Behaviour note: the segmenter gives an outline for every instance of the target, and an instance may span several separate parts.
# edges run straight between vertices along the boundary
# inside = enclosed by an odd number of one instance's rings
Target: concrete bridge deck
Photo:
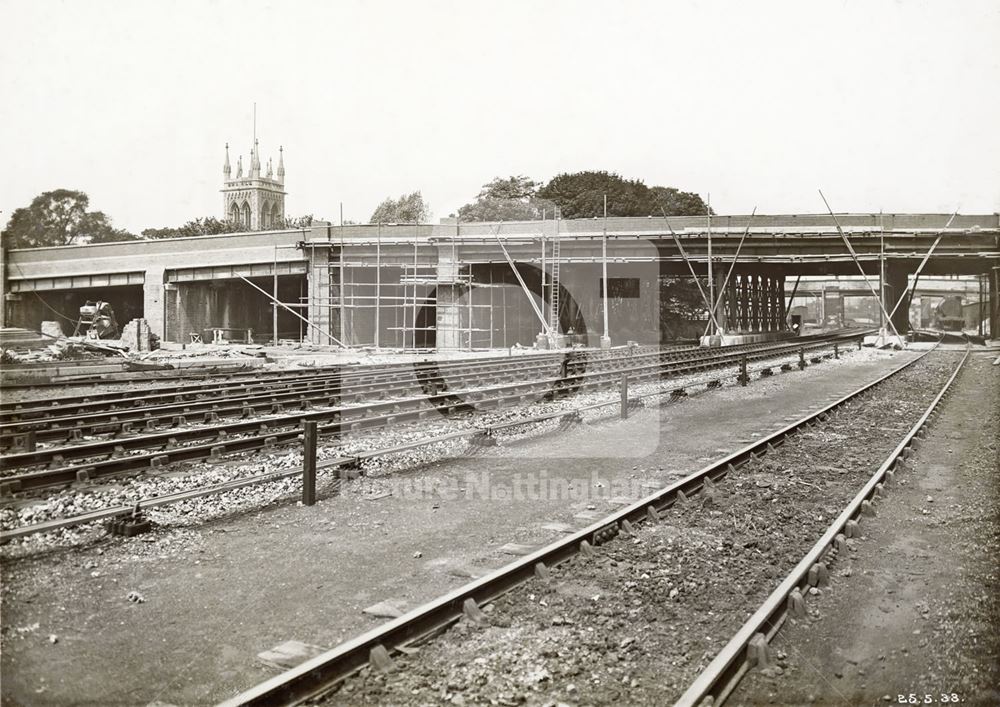
[[[867,274],[876,275],[883,255],[897,290],[937,240],[935,252],[924,271],[925,275],[991,275],[993,287],[1000,261],[1000,215],[858,214],[802,215],[734,215],[702,217],[577,219],[497,223],[456,223],[329,226],[187,238],[8,251],[3,257],[4,324],[33,326],[44,309],[67,307],[71,297],[97,296],[108,289],[129,308],[128,315],[145,317],[156,334],[165,339],[173,335],[168,324],[171,316],[190,319],[195,329],[213,316],[196,312],[222,287],[236,285],[270,316],[270,301],[243,284],[242,277],[281,288],[279,299],[294,302],[329,327],[340,327],[335,315],[319,313],[350,282],[355,291],[371,279],[376,264],[391,271],[392,285],[405,292],[405,282],[454,279],[456,272],[496,273],[509,267],[496,239],[502,240],[514,260],[537,272],[558,241],[560,266],[564,277],[574,271],[596,281],[594,267],[602,261],[602,241],[606,232],[609,277],[624,277],[633,265],[640,279],[689,275],[689,263],[705,270],[710,240],[714,264],[728,264],[740,249],[736,271],[780,278],[801,275],[855,275],[859,272],[839,233],[838,224],[848,236]],[[192,295],[182,303],[180,290]],[[299,324],[282,313],[285,323]]]

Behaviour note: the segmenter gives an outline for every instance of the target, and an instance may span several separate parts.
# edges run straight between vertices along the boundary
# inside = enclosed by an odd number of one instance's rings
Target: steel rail
[[[176,461],[195,460],[237,451],[247,451],[293,440],[297,437],[301,420],[336,421],[320,430],[324,434],[334,434],[424,417],[433,411],[449,415],[501,406],[509,400],[540,392],[545,396],[558,397],[617,383],[622,375],[628,375],[636,380],[661,379],[681,374],[725,367],[745,358],[752,361],[779,357],[795,352],[830,347],[835,342],[823,342],[807,346],[784,344],[749,353],[738,352],[714,354],[683,363],[673,362],[620,367],[607,371],[585,373],[560,378],[518,382],[466,391],[454,391],[400,400],[382,401],[267,418],[89,442],[77,446],[56,447],[10,455],[2,459],[4,470],[48,464],[50,470],[8,475],[0,478],[0,491],[13,492],[69,483],[79,479],[79,471],[85,474],[84,481],[94,476],[165,465]],[[57,466],[68,460],[89,460],[73,466]],[[232,439],[230,435],[253,433],[257,429],[259,435]],[[200,441],[204,443],[179,447],[180,442]],[[158,450],[145,454],[126,453],[149,449]],[[272,429],[273,425],[292,428],[285,430]]]
[[[455,369],[466,370],[494,366],[515,367],[519,365],[556,361],[569,355],[580,361],[597,360],[608,360],[633,354],[620,349],[609,352],[588,351],[583,354],[570,350],[558,353],[536,354],[514,357],[508,356],[434,362],[419,361],[361,367],[336,366],[280,371],[257,372],[253,380],[232,380],[224,375],[216,376],[212,381],[184,386],[160,386],[138,390],[114,391],[13,402],[0,403],[0,421],[32,413],[45,414],[53,409],[83,405],[112,404],[130,404],[138,399],[147,402],[161,397],[172,399],[179,395],[195,396],[207,392],[216,394],[221,390],[235,390],[240,391],[277,384],[307,383],[326,378],[349,380],[398,376],[414,371],[432,367],[442,371]],[[691,350],[698,347],[677,347]]]
[[[534,354],[522,357],[494,357],[470,360],[408,362],[381,366],[345,369],[341,367],[318,368],[307,371],[274,371],[261,374],[253,381],[217,381],[189,386],[172,386],[60,397],[0,404],[0,421],[16,422],[29,420],[34,416],[50,416],[52,412],[72,407],[77,415],[90,410],[106,410],[118,405],[134,407],[139,403],[148,405],[160,400],[174,402],[187,396],[192,400],[201,400],[204,393],[210,393],[217,399],[220,391],[235,390],[237,395],[258,389],[265,391],[276,385],[311,384],[327,380],[350,381],[360,386],[364,380],[374,387],[380,378],[400,380],[407,376],[429,372],[442,373],[463,372],[489,368],[521,370],[524,366],[540,367],[565,360],[569,366],[585,366],[590,363],[602,363],[645,356],[680,354],[703,350],[697,346],[679,347],[641,347],[637,350],[629,349],[578,352],[571,350],[548,354]],[[841,330],[830,333],[796,337],[798,341],[811,341],[851,330]],[[751,348],[761,344],[743,344],[726,349]]]
[[[580,413],[601,408],[619,405],[619,401],[611,400],[529,417],[482,427],[476,427],[391,447],[362,452],[355,456],[327,460],[318,464],[317,469],[325,469],[337,467],[357,467],[364,460],[433,445],[441,442],[468,437],[495,437],[498,431],[516,427],[529,426],[557,419],[576,422],[581,420]],[[139,500],[142,507],[154,507],[249,486],[302,475],[302,468],[292,470],[254,475],[202,488]],[[0,543],[24,536],[66,528],[124,514],[132,510],[132,506],[118,506],[93,511],[66,518],[47,521],[0,532]],[[633,397],[632,402],[638,405],[643,399],[677,393],[683,389],[713,382],[709,380],[687,382],[682,388],[644,393]],[[769,370],[774,367],[763,366],[754,371]]]
[[[207,386],[222,379],[238,383],[239,379],[258,378],[263,372],[276,378],[282,375],[289,376],[303,373],[302,369],[263,370],[255,367],[220,367],[213,364],[199,367],[175,368],[139,368],[135,370],[112,373],[97,373],[75,376],[62,376],[57,380],[25,380],[16,382],[4,381],[1,386],[3,390],[78,387],[90,387],[114,385],[167,385],[174,381],[177,386],[186,383],[190,386]],[[337,369],[356,370],[360,365],[351,361],[341,364],[333,364],[312,369],[329,371]],[[81,393],[80,397],[87,396],[112,395],[126,391]],[[2,402],[0,406],[1,412],[21,404],[13,402]],[[51,362],[49,366],[62,366],[65,362]],[[242,359],[232,359],[237,362]]]
[[[222,707],[254,705],[293,705],[320,696],[369,662],[373,655],[388,653],[449,626],[465,613],[473,615],[478,606],[493,600],[536,575],[545,573],[545,568],[563,562],[612,538],[622,529],[626,520],[633,525],[655,516],[677,502],[681,491],[687,496],[700,492],[708,480],[717,481],[754,456],[766,454],[770,448],[814,420],[825,419],[832,411],[854,399],[924,358],[928,351],[812,413],[750,444],[640,500],[477,580],[473,581],[413,610],[220,703]]]
[[[64,406],[82,402],[108,401],[112,402],[125,401],[157,395],[172,396],[180,392],[194,394],[204,391],[217,392],[221,387],[239,389],[273,383],[307,382],[318,377],[375,378],[379,376],[390,376],[430,363],[425,361],[415,361],[367,366],[339,365],[300,369],[244,372],[236,379],[224,372],[211,377],[211,381],[181,386],[164,386],[146,387],[140,390],[109,391],[102,393],[91,393],[0,404],[0,414],[5,415],[24,412],[36,408],[43,411],[53,406]],[[514,362],[513,357],[504,356],[432,362],[436,366],[443,369],[451,367],[471,367]],[[521,362],[556,358],[558,353],[532,354],[517,358]],[[622,354],[621,349],[610,353],[608,357]],[[253,374],[253,381],[241,380]],[[160,382],[156,379],[149,383]]]
[[[510,421],[480,428],[485,433],[492,436],[496,431],[521,426],[535,424],[549,420],[571,418],[576,414],[591,410],[621,405],[620,399],[616,399],[573,408]],[[660,390],[636,394],[629,393],[629,407],[641,407],[644,399],[659,397],[669,394],[673,397],[679,397],[687,394],[685,389],[707,384],[711,388],[715,384],[721,383],[722,379],[734,376],[739,377],[739,371],[734,371],[727,376],[723,376],[690,382],[670,390]],[[747,368],[747,374],[758,373],[769,376],[779,364],[774,364]],[[823,359],[831,357],[835,355],[831,352],[820,356],[813,356],[808,360],[812,363],[818,363]],[[788,364],[780,364],[782,370],[791,370],[792,366]],[[820,350],[828,347],[814,347]]]
[[[510,371],[487,373],[482,372],[449,376],[448,380],[417,377],[376,386],[340,387],[333,382],[316,383],[303,390],[272,391],[264,394],[219,400],[207,399],[148,408],[133,407],[92,414],[29,420],[0,426],[0,447],[9,453],[32,452],[27,441],[29,434],[33,442],[71,443],[80,441],[85,436],[131,433],[133,424],[143,425],[146,432],[154,432],[159,428],[183,426],[195,421],[190,418],[203,414],[206,423],[223,418],[243,419],[282,412],[285,405],[305,408],[310,405],[340,406],[349,402],[360,403],[377,394],[379,400],[406,400],[408,396],[442,393],[459,383],[510,380]],[[675,352],[665,352],[658,357],[662,364],[693,359],[681,359]],[[542,373],[552,370],[552,366],[519,368],[518,375],[536,371]],[[608,366],[621,366],[621,362],[600,362],[591,366],[597,373]],[[467,395],[471,389],[457,388],[461,394]],[[745,354],[752,358],[754,349]]]
[[[206,397],[200,393],[195,400],[179,400],[180,396],[175,393],[165,395],[171,402],[147,406],[142,402],[151,402],[150,398],[130,398],[119,402],[125,407],[109,407],[107,402],[73,406],[73,413],[49,406],[26,412],[30,414],[62,412],[59,417],[31,417],[0,424],[0,448],[9,449],[17,446],[19,435],[35,432],[35,441],[72,440],[83,435],[98,433],[117,432],[125,422],[135,422],[148,425],[154,422],[169,421],[173,416],[212,412],[221,417],[247,417],[248,413],[280,403],[328,400],[334,390],[344,400],[362,401],[364,397],[376,394],[383,396],[410,393],[416,389],[424,392],[468,381],[491,380],[497,382],[514,372],[523,377],[530,372],[543,372],[557,368],[558,359],[514,365],[506,357],[503,364],[469,370],[463,367],[444,378],[433,367],[408,368],[384,381],[354,383],[340,376],[314,378],[304,382],[265,384],[260,392],[251,392],[248,387],[240,387],[236,396]],[[698,348],[687,350],[672,350],[631,356],[590,359],[565,358],[567,371],[616,365],[622,361],[656,357],[662,362],[698,352]],[[88,407],[98,407],[97,411],[87,413]],[[750,351],[762,344],[748,345]]]
[[[418,406],[406,411],[398,400],[374,404],[351,409],[368,415],[344,419],[336,413],[304,413],[276,421],[292,426],[282,430],[272,430],[266,424],[276,422],[273,418],[262,423],[258,421],[176,432],[148,436],[133,439],[133,450],[150,448],[150,441],[162,444],[165,435],[168,441],[159,450],[140,455],[123,456],[126,448],[120,443],[108,459],[101,461],[87,461],[78,465],[4,477],[0,482],[2,490],[13,492],[66,484],[76,480],[89,480],[94,477],[159,466],[178,461],[190,461],[233,452],[248,451],[296,440],[299,434],[298,423],[301,419],[320,419],[331,416],[337,419],[336,423],[320,428],[324,435],[342,435],[347,427],[352,431],[368,428],[391,425],[403,420],[420,419],[431,412],[422,406],[429,399],[417,398],[408,402]],[[478,395],[478,399],[467,402],[456,401],[454,395],[435,396],[440,402],[430,408],[448,416],[458,409],[469,412],[500,407],[510,400],[522,398],[526,391],[549,388],[551,381],[539,381],[501,386],[490,391],[480,391],[466,395]],[[599,389],[606,384],[618,382],[617,371],[607,374],[588,374],[601,379],[577,383],[573,389],[555,389],[546,391],[560,396],[581,390]],[[631,369],[636,381],[667,377],[664,372],[648,366],[643,370]],[[259,425],[264,430],[260,436],[225,439],[237,427],[252,428]],[[702,363],[673,369],[674,374],[710,369],[727,365],[723,363]],[[130,440],[113,440],[109,443],[93,443],[77,455],[107,453],[106,445]],[[177,447],[177,438],[187,434],[185,440],[210,438],[206,443]],[[786,351],[773,351],[746,357],[753,360],[780,357]],[[392,412],[379,415],[370,415],[372,408],[392,406]],[[495,397],[488,397],[488,392],[498,392]],[[822,344],[809,349],[825,348]]]
[[[86,365],[78,368],[84,372],[74,375],[59,375],[59,380],[45,379],[34,380],[30,378],[12,381],[4,380],[0,386],[3,390],[62,388],[67,386],[86,387],[106,386],[110,384],[118,385],[145,384],[154,381],[164,383],[172,381],[197,381],[208,379],[248,377],[261,373],[259,369],[242,366],[219,367],[215,366],[196,367],[177,369],[164,367],[160,368],[152,367],[108,373],[86,372]],[[11,375],[23,372],[30,372],[43,367],[36,364],[31,367],[19,368],[13,365],[9,370]],[[69,362],[50,362],[49,366],[60,367]],[[15,403],[0,403],[0,410],[5,409]],[[101,359],[95,359],[95,366],[103,365]]]
[[[416,390],[437,389],[446,383],[452,385],[468,381],[491,380],[496,382],[514,372],[523,377],[527,373],[558,370],[558,361],[552,360],[543,363],[533,362],[516,366],[509,364],[482,369],[462,370],[443,378],[439,375],[422,379],[422,370],[410,370],[408,375],[395,375],[386,380],[373,382],[364,381],[353,383],[339,376],[317,378],[303,382],[264,386],[261,392],[251,392],[242,388],[234,396],[206,397],[200,394],[195,400],[177,400],[177,395],[164,396],[177,402],[144,407],[138,397],[128,407],[104,409],[86,414],[84,409],[76,408],[75,413],[56,417],[36,417],[0,424],[0,447],[9,448],[15,445],[17,436],[34,431],[36,441],[67,438],[73,435],[93,434],[90,430],[99,427],[118,427],[127,422],[151,423],[169,419],[174,415],[188,415],[212,411],[222,417],[247,417],[248,413],[280,403],[327,400],[336,395],[342,400],[363,401],[366,397],[411,394]],[[614,366],[615,358],[589,362],[592,367]],[[575,367],[587,365],[583,362],[570,362]],[[118,431],[114,429],[103,429],[99,432]]]
[[[748,655],[748,648],[752,638],[763,633],[769,643],[788,617],[788,598],[796,590],[808,587],[808,577],[811,569],[818,563],[826,564],[836,558],[835,541],[851,521],[860,521],[865,503],[874,504],[881,495],[888,472],[893,471],[908,455],[916,439],[934,414],[968,359],[971,349],[967,348],[965,355],[923,414],[865,484],[802,559],[693,682],[677,701],[674,707],[695,707],[706,702],[717,707],[722,704],[752,665]]]
[[[154,497],[140,499],[136,502],[142,508],[153,508],[255,485],[264,484],[289,478],[301,477],[304,470],[300,467],[289,470],[252,475],[212,485]],[[103,508],[69,517],[50,520],[6,530],[0,532],[0,544],[19,538],[35,534],[68,528],[130,513],[136,504]],[[317,464],[317,470],[323,470],[355,467],[364,460],[415,449],[465,437],[473,437],[487,432],[487,428],[471,428],[401,445],[362,452],[355,456],[325,460]]]
[[[139,505],[144,509],[162,506],[250,486],[302,475],[302,469],[284,471],[246,477],[206,487],[140,500]],[[116,506],[96,510],[66,518],[54,519],[12,529],[0,531],[0,543],[27,536],[62,529],[124,515],[131,512],[136,504],[132,504],[127,506]]]
[[[367,365],[351,362],[307,369],[291,369],[263,371],[255,368],[224,369],[173,369],[177,372],[191,370],[190,374],[171,376],[155,375],[168,371],[156,370],[125,372],[130,375],[151,375],[151,378],[109,379],[96,374],[85,379],[48,382],[3,383],[1,387],[5,390],[9,389],[78,386],[152,384],[166,383],[170,381],[193,381],[188,387],[210,388],[223,378],[237,385],[242,378],[260,379],[262,375],[276,379],[304,375],[310,372],[345,372],[386,371],[409,366],[423,361],[400,361],[402,362]],[[498,355],[445,361],[441,364],[506,360],[512,357]],[[114,392],[83,394],[74,397],[89,397],[97,399],[102,396],[112,396],[131,391],[112,391]],[[0,401],[0,413],[25,403]],[[557,356],[558,352],[534,352],[526,353],[525,357]],[[586,350],[588,354],[622,353],[623,349],[619,348],[610,351]],[[172,390],[177,386],[166,386],[161,389]],[[681,344],[688,347],[693,344]],[[202,379],[212,379],[206,382]],[[53,362],[57,365],[62,362]]]

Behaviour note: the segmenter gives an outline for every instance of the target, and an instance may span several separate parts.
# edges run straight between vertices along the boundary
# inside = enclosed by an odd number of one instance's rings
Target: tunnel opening
[[[242,280],[222,280],[174,283],[168,283],[166,298],[166,339],[178,343],[209,342],[260,343],[276,343],[282,340],[302,341],[306,335],[307,324],[292,313],[296,312],[303,317],[308,317],[306,279],[304,275],[284,275],[278,277],[278,300],[290,308],[278,307],[276,321],[272,301],[274,282],[272,276],[248,278],[259,290]]]
[[[80,307],[87,303],[101,301],[109,303],[113,309],[119,330],[130,320],[144,317],[143,289],[141,285],[124,285],[73,289],[69,290],[27,291],[18,294],[19,300],[10,303],[10,325],[40,332],[43,321],[56,321],[63,336],[73,336],[80,318]]]

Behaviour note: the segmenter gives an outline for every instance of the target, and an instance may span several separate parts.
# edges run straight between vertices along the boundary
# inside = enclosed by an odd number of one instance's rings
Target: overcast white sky
[[[246,160],[251,140],[251,106],[258,103],[257,131],[264,158],[285,146],[287,213],[336,219],[342,201],[346,219],[365,220],[383,197],[420,189],[438,219],[467,202],[493,177],[521,173],[542,181],[560,172],[595,168],[707,195],[719,213],[779,213],[823,211],[816,189],[821,186],[837,211],[1000,211],[1000,5],[996,0],[776,2],[408,1],[0,0],[0,223],[42,191],[59,188],[81,189],[120,226],[130,229],[177,225],[195,216],[220,215],[223,143]]]

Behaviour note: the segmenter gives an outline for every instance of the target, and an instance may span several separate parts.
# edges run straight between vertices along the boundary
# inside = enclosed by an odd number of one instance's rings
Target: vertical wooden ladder
[[[559,333],[559,307],[560,299],[559,292],[560,288],[559,283],[560,257],[560,239],[557,235],[552,241],[551,264],[550,283],[549,281],[550,293],[550,310],[549,314],[550,318],[549,325],[552,332]]]

